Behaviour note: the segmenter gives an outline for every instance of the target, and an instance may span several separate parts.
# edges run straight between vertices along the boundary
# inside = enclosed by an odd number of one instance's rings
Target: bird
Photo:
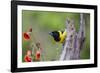
[[[53,38],[56,42],[63,43],[64,43],[65,39],[67,35],[67,31],[66,30],[62,31],[58,30],[60,31],[53,31],[48,33],[53,37]]]

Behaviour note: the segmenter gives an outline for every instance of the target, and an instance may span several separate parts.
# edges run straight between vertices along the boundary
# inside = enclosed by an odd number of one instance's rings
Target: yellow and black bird
[[[66,29],[65,31],[57,31],[49,32],[49,34],[53,37],[56,42],[64,43],[65,39],[67,35]]]

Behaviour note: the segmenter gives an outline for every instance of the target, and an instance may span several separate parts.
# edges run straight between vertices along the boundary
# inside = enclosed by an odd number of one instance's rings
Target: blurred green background
[[[32,29],[31,40],[26,41],[26,40],[23,39],[22,42],[22,60],[24,63],[24,57],[26,53],[26,52],[28,49],[32,49],[31,44],[32,46],[32,43],[40,42],[42,47],[44,50],[44,55],[41,57],[45,60],[43,61],[47,61],[58,60],[61,52],[62,44],[58,43],[57,44],[49,34],[49,32],[56,30],[64,30],[65,28],[66,17],[67,18],[69,18],[75,21],[75,27],[78,32],[79,28],[79,20],[80,16],[79,13],[59,12],[55,12],[39,11],[23,10],[22,13],[22,30],[23,32],[27,32],[30,27],[32,27]],[[81,59],[89,59],[90,57],[90,15],[88,14],[84,14],[85,20],[85,26],[86,38],[84,46],[81,52]]]

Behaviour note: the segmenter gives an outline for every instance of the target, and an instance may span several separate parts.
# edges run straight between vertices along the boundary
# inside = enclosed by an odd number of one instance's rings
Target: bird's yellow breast
[[[58,42],[63,43],[64,42],[67,35],[66,29],[63,33],[60,31],[59,30],[60,37],[60,41]]]

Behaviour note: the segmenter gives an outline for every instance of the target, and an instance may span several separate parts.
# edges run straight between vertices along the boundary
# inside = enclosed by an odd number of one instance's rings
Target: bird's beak
[[[52,32],[48,32],[50,33],[48,34],[52,36]]]

